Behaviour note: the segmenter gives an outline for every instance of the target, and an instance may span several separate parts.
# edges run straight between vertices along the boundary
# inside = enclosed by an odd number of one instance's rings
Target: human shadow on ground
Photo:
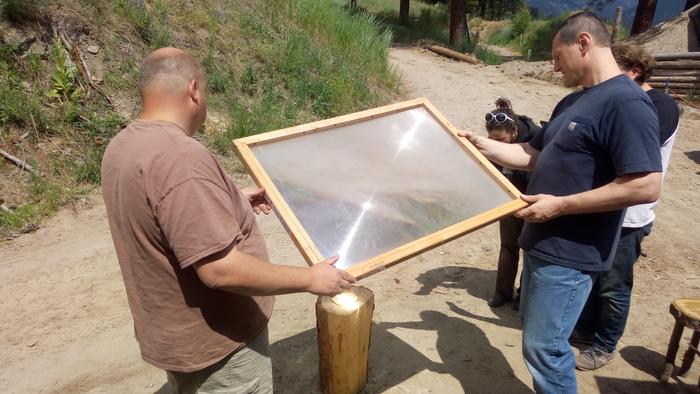
[[[662,373],[665,362],[665,356],[655,351],[639,346],[626,346],[620,350],[620,355],[630,366],[651,376],[657,380]],[[664,384],[658,381],[650,382],[635,382],[633,387],[643,393],[662,393],[693,392],[697,392],[697,386],[694,384],[688,384],[682,381],[674,374],[671,378],[668,383]],[[647,387],[650,391],[644,391]],[[678,371],[678,367],[676,367],[676,374]],[[600,385],[598,387],[605,387]]]
[[[490,344],[485,334],[476,326],[461,318],[451,317],[437,311],[422,311],[420,321],[373,323],[369,359],[368,383],[363,392],[368,393],[382,392],[391,387],[398,387],[404,391],[410,392],[421,388],[411,387],[402,388],[401,384],[413,376],[425,370],[452,375],[461,385],[465,393],[512,393],[531,392],[528,387],[515,376],[505,357]],[[311,329],[273,343],[271,347],[275,385],[275,391],[289,393],[319,393],[318,356],[316,330]],[[436,347],[441,362],[435,362],[390,331],[394,329],[425,330],[436,331],[438,337]]]
[[[670,382],[665,385],[657,381],[641,381],[632,379],[628,379],[600,376],[594,376],[600,394],[620,394],[625,393],[648,394],[662,394],[697,393],[697,388],[683,383]]]
[[[419,275],[416,280],[423,286],[414,294],[419,295],[429,295],[439,287],[450,289],[464,289],[471,295],[486,302],[493,295],[496,279],[496,271],[462,266],[448,266],[429,270]],[[497,318],[478,315],[462,309],[460,315],[473,319],[497,325],[515,329],[521,329],[520,319],[517,311],[512,310],[511,305],[507,304],[499,308],[490,308]]]
[[[700,164],[700,151],[698,150],[694,151],[684,152],[684,153],[689,159],[693,161],[697,164]]]

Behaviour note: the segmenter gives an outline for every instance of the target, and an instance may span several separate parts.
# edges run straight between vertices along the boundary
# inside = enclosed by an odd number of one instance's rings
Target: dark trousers
[[[500,248],[496,284],[496,292],[508,297],[512,297],[514,284],[516,276],[517,276],[520,250],[518,246],[518,240],[524,224],[523,220],[514,216],[510,216],[500,220],[499,224],[500,240],[501,244]]]
[[[623,334],[629,313],[631,296],[633,284],[633,267],[641,253],[641,244],[644,238],[651,232],[652,223],[640,228],[623,228],[621,234],[612,265],[609,271],[600,273],[595,282],[587,302],[576,326],[577,331],[585,336],[594,335],[593,346],[605,352],[613,352]]]

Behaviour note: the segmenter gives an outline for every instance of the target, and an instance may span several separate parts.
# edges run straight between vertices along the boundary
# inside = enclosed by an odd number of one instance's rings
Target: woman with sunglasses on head
[[[499,225],[501,246],[500,247],[496,287],[493,297],[488,302],[489,307],[498,308],[513,300],[513,310],[519,310],[519,290],[514,294],[514,283],[517,275],[520,250],[518,246],[518,241],[523,225],[523,220],[513,216],[509,216],[500,220]],[[488,138],[501,142],[510,143],[522,143],[530,141],[540,129],[529,117],[522,115],[516,115],[513,111],[510,101],[504,98],[500,98],[495,102],[497,108],[485,115],[485,126],[488,133]],[[529,172],[525,171],[512,170],[495,165],[518,190],[525,193],[529,182]]]

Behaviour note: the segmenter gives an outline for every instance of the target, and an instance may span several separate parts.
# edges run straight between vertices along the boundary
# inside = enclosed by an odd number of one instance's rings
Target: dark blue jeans
[[[651,232],[652,223],[640,228],[623,228],[612,265],[610,270],[599,274],[576,327],[577,331],[583,335],[594,337],[593,347],[609,353],[614,351],[624,331],[629,313],[631,296],[633,284],[633,267],[641,253],[641,244],[644,238]]]
[[[553,393],[572,394],[577,392],[574,355],[568,341],[589,294],[595,274],[573,269],[546,262],[526,253],[522,276],[520,313],[523,326],[523,353],[526,364],[533,378],[534,388],[537,393]]]

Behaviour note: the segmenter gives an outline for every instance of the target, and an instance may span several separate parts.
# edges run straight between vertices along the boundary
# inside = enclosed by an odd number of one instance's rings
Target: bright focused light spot
[[[359,308],[359,300],[357,296],[353,293],[349,291],[347,291],[335,296],[331,300],[336,304],[348,310],[354,310]]]
[[[405,134],[404,134],[399,143],[399,151],[409,148],[414,136],[414,132],[410,132]]]
[[[370,209],[372,206],[371,202],[368,201],[364,203],[363,202],[362,209],[366,211]]]

